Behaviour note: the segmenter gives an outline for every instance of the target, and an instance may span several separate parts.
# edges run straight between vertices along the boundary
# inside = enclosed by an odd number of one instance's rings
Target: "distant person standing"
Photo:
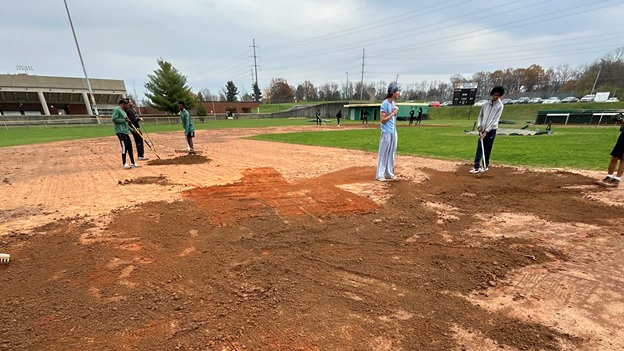
[[[478,117],[477,128],[479,135],[473,169],[470,170],[470,173],[478,173],[487,171],[490,164],[490,156],[497,130],[500,118],[502,114],[504,107],[500,99],[504,94],[505,91],[503,87],[499,86],[495,86],[490,93],[492,99],[480,107],[481,109]],[[485,161],[485,165],[481,168],[480,163],[483,158]]]
[[[129,169],[133,167],[140,167],[135,161],[133,156],[132,143],[129,134],[129,128],[128,123],[131,122],[125,111],[129,107],[129,102],[126,98],[119,100],[119,106],[115,107],[112,113],[112,121],[114,125],[115,132],[121,144],[122,164],[125,169]],[[131,164],[126,163],[127,155],[129,155]]]
[[[132,100],[129,100],[129,104],[125,111],[132,125],[130,130],[134,139],[137,151],[138,160],[148,160],[148,158],[144,156],[144,142],[142,134],[140,128],[140,123],[138,122],[143,122],[143,119],[137,116],[136,111],[134,108]]]
[[[412,107],[410,111],[409,124],[409,125],[413,125],[414,119],[414,113],[415,115],[414,107]]]
[[[619,131],[620,131],[620,134],[613,149],[611,153],[611,158],[608,167],[608,172],[606,177],[602,180],[596,183],[603,186],[612,187],[618,187],[621,180],[621,178],[624,173],[624,116],[621,112],[616,118],[617,123],[621,124]],[[617,167],[617,172],[615,176],[613,175]],[[619,161],[619,168],[618,166]]]
[[[320,110],[317,110],[316,115],[315,113],[316,119],[316,123],[317,125],[321,125],[322,123],[321,117]]]
[[[193,137],[194,139],[195,130],[194,125],[187,110],[186,109],[185,102],[179,100],[178,104],[178,108],[180,112],[180,116],[187,142],[188,146],[188,152],[194,152]]]
[[[364,110],[363,113],[362,125],[363,124],[368,124],[368,117],[369,115],[368,110]]]
[[[339,110],[336,115],[337,121],[337,125],[340,126],[342,115],[341,110]]]
[[[381,105],[380,110],[381,134],[379,146],[378,164],[377,168],[376,177],[378,181],[392,180],[397,179],[394,172],[398,136],[396,128],[396,118],[398,111],[398,106],[396,106],[395,101],[399,96],[400,92],[397,84],[392,83],[389,85],[386,98]]]
[[[422,120],[423,111],[422,107],[419,107],[419,110],[417,118],[417,124],[420,125]]]

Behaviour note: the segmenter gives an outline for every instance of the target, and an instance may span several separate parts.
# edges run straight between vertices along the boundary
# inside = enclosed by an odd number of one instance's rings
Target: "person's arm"
[[[188,134],[190,126],[190,117],[187,111],[185,109],[183,112],[182,110],[183,123],[185,134]]]
[[[381,112],[381,116],[380,121],[383,125],[384,124],[387,122],[398,113],[398,106],[394,106],[393,110],[392,112],[388,114],[385,110],[382,109]]]

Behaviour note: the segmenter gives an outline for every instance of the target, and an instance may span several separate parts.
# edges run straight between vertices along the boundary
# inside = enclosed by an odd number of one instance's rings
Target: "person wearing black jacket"
[[[138,159],[141,160],[148,160],[148,158],[144,156],[144,144],[143,137],[140,130],[140,123],[138,122],[143,122],[143,119],[137,116],[136,112],[133,107],[133,102],[130,100],[128,107],[125,111],[129,119],[132,126],[130,126],[130,130],[134,139],[137,151]],[[131,127],[134,126],[134,128]]]
[[[340,126],[342,115],[341,110],[339,110],[336,115],[337,121],[337,125]]]

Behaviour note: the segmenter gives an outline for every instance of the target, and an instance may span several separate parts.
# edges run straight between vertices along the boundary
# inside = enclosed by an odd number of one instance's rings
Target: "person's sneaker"
[[[147,157],[138,157],[139,160],[149,160],[149,158]]]
[[[136,168],[140,167],[141,166],[137,163],[135,163],[131,165]]]
[[[127,163],[123,165],[124,169],[128,169],[133,168],[128,164]]]
[[[377,181],[379,181],[383,182],[387,180],[388,179],[382,178],[376,178]]]
[[[489,168],[481,168],[483,167],[479,168],[478,172],[483,173],[481,172],[485,172],[489,170]]]
[[[606,176],[605,178],[601,180],[597,180],[595,183],[595,184],[603,186],[609,186],[610,183],[614,180],[613,177]]]
[[[387,180],[396,180],[399,178],[394,175],[391,176],[384,178]]]
[[[612,178],[610,182],[609,183],[605,183],[606,186],[611,187],[618,187],[620,182],[621,181],[613,178]]]
[[[479,169],[474,169],[474,168],[470,170],[469,173],[471,174],[475,174],[480,172]]]

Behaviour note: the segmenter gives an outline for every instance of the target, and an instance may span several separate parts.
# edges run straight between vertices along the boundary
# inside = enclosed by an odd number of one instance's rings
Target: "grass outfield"
[[[551,135],[529,136],[497,136],[492,155],[492,162],[520,166],[545,167],[560,167],[580,169],[601,170],[606,169],[610,157],[609,154],[619,134],[618,127],[565,127],[553,126],[555,133]],[[430,126],[424,125],[420,127],[399,127],[398,155],[415,155],[443,159],[470,162],[474,157],[477,141],[477,136],[464,134],[464,128],[457,126]],[[325,146],[377,152],[379,140],[379,129],[374,129],[327,132],[276,134],[255,136],[250,139],[319,146]]]
[[[567,167],[572,168],[602,170],[606,168],[609,158],[609,154],[619,134],[618,127],[573,127],[553,126],[555,134],[538,136],[497,136],[492,157],[492,162],[512,165],[542,167]],[[462,119],[426,121],[420,127],[408,127],[405,122],[399,122],[399,136],[398,153],[402,155],[414,155],[469,162],[474,156],[476,145],[476,137],[463,134],[464,129],[472,128],[475,119]],[[264,135],[252,137],[252,139],[298,144],[335,147],[373,152],[377,152],[379,137],[378,123],[373,122],[374,128],[358,130],[339,130],[335,125],[327,125],[328,131]],[[0,147],[110,136],[114,135],[113,125],[108,124],[103,126],[15,127],[0,130]],[[288,126],[315,125],[304,119],[280,119],[227,120],[196,123],[196,129],[253,128],[272,126]],[[175,132],[182,133],[180,124],[165,125],[146,124],[148,133]],[[351,125],[360,125],[359,121],[345,120],[342,124]],[[507,124],[500,127],[512,127]]]

